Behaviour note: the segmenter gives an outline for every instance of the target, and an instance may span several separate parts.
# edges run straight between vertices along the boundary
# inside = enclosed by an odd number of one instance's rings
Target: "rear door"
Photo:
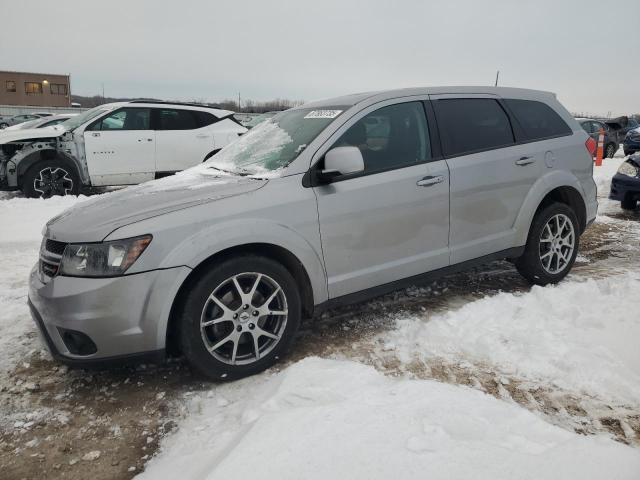
[[[352,119],[334,135],[329,148],[340,146],[357,146],[362,153],[366,170],[361,174],[339,178],[329,184],[315,187],[324,259],[328,278],[329,296],[333,298],[374,287],[449,265],[448,241],[449,229],[449,175],[447,166],[431,136],[423,102],[419,100],[400,103],[388,102],[369,107]],[[302,121],[314,121],[312,117]],[[427,110],[432,119],[432,112]]]
[[[544,158],[544,152],[534,151],[526,144],[517,145],[510,119],[503,105],[497,97],[489,95],[432,95],[432,99],[440,132],[443,150],[450,172],[450,247],[452,264],[458,263],[514,247],[515,221],[526,196],[540,175]]]
[[[214,137],[210,125],[218,119],[210,113],[185,109],[169,108],[156,108],[154,112],[154,122],[156,133],[156,168],[158,172],[173,172],[183,170],[201,163],[209,153],[214,150]]]
[[[125,107],[116,110],[92,123],[84,131],[85,150],[90,177],[93,185],[114,185],[137,184],[154,178],[155,170],[155,133],[151,128],[150,108]]]

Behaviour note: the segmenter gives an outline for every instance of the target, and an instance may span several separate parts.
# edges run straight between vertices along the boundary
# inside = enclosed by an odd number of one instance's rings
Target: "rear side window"
[[[550,107],[544,103],[536,101],[515,99],[506,99],[505,102],[517,120],[529,140],[535,140],[568,135],[572,135],[572,130],[560,116]]]
[[[514,144],[514,137],[509,118],[496,100],[481,98],[471,99],[441,99],[433,102],[441,135],[442,145],[445,155],[450,156],[508,146]]]
[[[219,119],[214,115],[207,112],[194,110],[194,111],[190,112],[195,116],[197,124],[197,128],[201,128],[215,123]]]
[[[158,119],[157,130],[187,130],[199,128],[196,118],[192,111],[179,109],[158,109]]]

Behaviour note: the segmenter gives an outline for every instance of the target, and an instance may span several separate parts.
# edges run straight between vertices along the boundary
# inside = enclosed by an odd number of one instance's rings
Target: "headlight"
[[[59,270],[59,275],[91,277],[112,277],[121,275],[136,261],[152,240],[152,235],[100,243],[78,244],[68,244],[64,251]]]
[[[618,170],[618,173],[629,176],[634,177],[638,176],[639,170],[636,166],[629,162],[625,162],[620,165],[620,166]]]

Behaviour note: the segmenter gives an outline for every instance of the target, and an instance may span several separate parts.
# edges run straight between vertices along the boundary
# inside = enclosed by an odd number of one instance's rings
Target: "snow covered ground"
[[[600,194],[599,218],[583,237],[581,253],[573,272],[561,285],[529,288],[505,261],[326,315],[305,327],[288,364],[243,381],[222,385],[174,381],[185,372],[177,369],[96,376],[56,368],[43,351],[26,307],[26,278],[37,258],[42,226],[49,218],[82,199],[28,200],[14,194],[0,194],[0,249],[5,259],[0,285],[0,464],[13,455],[12,473],[20,471],[20,465],[47,465],[51,458],[69,458],[57,469],[68,478],[131,478],[150,457],[159,441],[159,453],[150,460],[140,478],[239,478],[250,475],[259,478],[508,478],[640,478],[640,356],[637,346],[640,330],[640,214],[621,212],[619,205],[606,199],[610,179],[623,159],[618,156],[594,171]],[[27,429],[31,418],[43,420],[42,431],[57,418],[69,419],[60,432],[66,443],[56,446],[56,435],[37,434],[37,424]],[[149,411],[164,422],[178,420],[176,432],[161,439],[145,416]],[[125,451],[135,436],[140,461],[133,468]],[[76,463],[98,448],[103,454],[93,459]],[[24,387],[37,378],[43,392]],[[166,409],[164,388],[173,397],[170,410]],[[94,424],[93,437],[82,436]],[[104,435],[99,447],[93,446],[97,436]],[[130,417],[116,417],[127,410]]]

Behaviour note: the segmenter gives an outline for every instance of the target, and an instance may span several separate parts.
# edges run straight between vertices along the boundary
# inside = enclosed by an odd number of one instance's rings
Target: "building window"
[[[53,95],[67,95],[67,85],[65,84],[50,84],[50,93]]]
[[[42,94],[43,92],[42,88],[42,84],[34,82],[25,82],[25,93],[29,95],[30,94],[34,95],[37,94]]]
[[[14,81],[6,81],[6,91],[9,92],[16,92],[16,82]]]

